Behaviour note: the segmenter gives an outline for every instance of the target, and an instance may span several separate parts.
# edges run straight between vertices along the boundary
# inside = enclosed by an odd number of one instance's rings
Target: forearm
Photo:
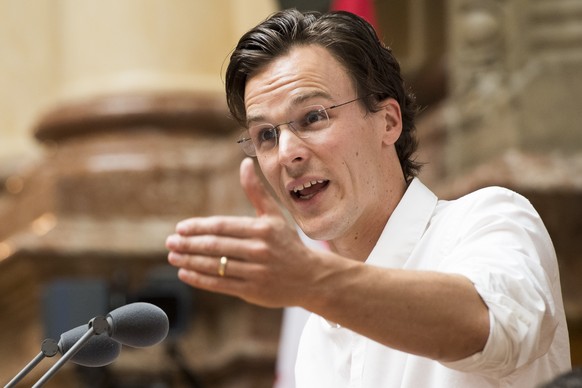
[[[314,296],[306,299],[306,308],[330,320],[383,344],[402,351],[427,357],[441,361],[452,361],[464,358],[483,349],[489,335],[489,321],[488,310],[470,281],[462,276],[435,272],[387,269],[375,267],[352,261],[335,259],[323,271],[324,275],[312,289]]]

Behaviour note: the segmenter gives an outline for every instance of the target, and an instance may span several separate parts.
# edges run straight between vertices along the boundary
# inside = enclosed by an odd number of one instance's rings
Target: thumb
[[[257,216],[268,215],[281,215],[281,212],[277,204],[274,199],[267,190],[261,180],[257,175],[254,166],[253,160],[250,158],[246,158],[241,162],[240,169],[240,182],[243,189],[249,200],[256,211]]]

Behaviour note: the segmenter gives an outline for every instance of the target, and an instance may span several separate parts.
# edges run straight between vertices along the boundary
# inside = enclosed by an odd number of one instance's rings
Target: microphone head
[[[107,365],[111,363],[119,356],[121,349],[121,343],[109,338],[106,333],[92,336],[87,342],[69,361],[79,365],[90,367],[99,367]],[[63,355],[89,330],[88,325],[82,325],[61,334],[58,344],[59,352]]]
[[[107,316],[107,320],[110,326],[109,333],[110,337],[123,344],[133,347],[146,347],[154,345],[165,339],[169,330],[169,322],[166,313],[160,308],[152,304],[143,302],[136,302],[118,308],[110,312]]]

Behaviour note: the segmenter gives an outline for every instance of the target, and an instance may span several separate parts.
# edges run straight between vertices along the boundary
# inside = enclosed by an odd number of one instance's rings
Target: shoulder
[[[539,218],[538,214],[528,199],[519,193],[503,187],[492,186],[479,189],[473,192],[467,194],[457,199],[449,201],[440,201],[439,204],[444,210],[453,211],[461,211],[465,213],[478,212],[490,212],[500,215],[517,211],[524,211]]]
[[[437,208],[437,218],[441,220],[441,225],[446,225],[447,229],[451,229],[450,234],[458,236],[480,236],[492,234],[510,236],[519,237],[523,239],[528,237],[537,240],[542,239],[546,241],[550,240],[547,230],[539,214],[527,198],[516,192],[506,188],[493,186],[480,189],[465,195],[457,199],[448,201],[439,201]]]
[[[499,201],[505,202],[505,201],[529,204],[529,201],[522,195],[514,191],[507,188],[496,186],[491,186],[489,187],[482,188],[467,194],[459,198],[458,201],[463,202],[477,203],[486,202],[484,203],[491,202],[495,203]]]

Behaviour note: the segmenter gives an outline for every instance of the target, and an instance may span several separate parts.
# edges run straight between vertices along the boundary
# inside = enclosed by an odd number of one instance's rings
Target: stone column
[[[22,178],[23,188],[2,211],[3,224],[0,228],[0,288],[22,292],[16,300],[4,291],[0,304],[3,315],[0,326],[4,333],[13,331],[16,336],[0,341],[0,348],[11,348],[11,361],[0,367],[1,376],[11,376],[38,352],[43,338],[42,296],[46,285],[59,278],[98,279],[124,291],[127,300],[143,293],[153,277],[156,282],[167,267],[164,240],[181,218],[218,214],[248,214],[252,212],[238,183],[238,165],[243,155],[234,143],[239,130],[226,109],[221,75],[230,52],[242,32],[275,10],[272,1],[123,0],[87,1],[63,0],[53,3],[51,25],[47,29],[54,47],[52,72],[55,84],[50,101],[37,116],[33,132],[46,149],[39,164]],[[133,385],[170,376],[174,384],[188,384],[188,371],[214,387],[272,385],[280,312],[249,305],[239,300],[188,289],[190,318],[178,337],[150,350],[126,351],[106,370],[120,382]],[[59,385],[77,385],[70,364],[56,378]],[[26,347],[18,346],[17,333],[28,337]],[[36,370],[29,378],[34,382],[41,374]]]
[[[459,174],[470,170],[485,160],[514,157],[507,166],[513,170],[528,163],[523,159],[526,155],[551,156],[557,152],[564,161],[578,161],[582,132],[577,130],[582,114],[574,96],[582,87],[582,32],[580,28],[582,3],[565,0],[476,1],[472,0],[453,0],[448,3],[451,19],[451,88],[449,116],[451,143],[448,149],[447,167],[450,174]],[[559,174],[554,178],[557,185],[564,176],[564,172],[555,171]],[[530,176],[520,170],[524,182]]]

